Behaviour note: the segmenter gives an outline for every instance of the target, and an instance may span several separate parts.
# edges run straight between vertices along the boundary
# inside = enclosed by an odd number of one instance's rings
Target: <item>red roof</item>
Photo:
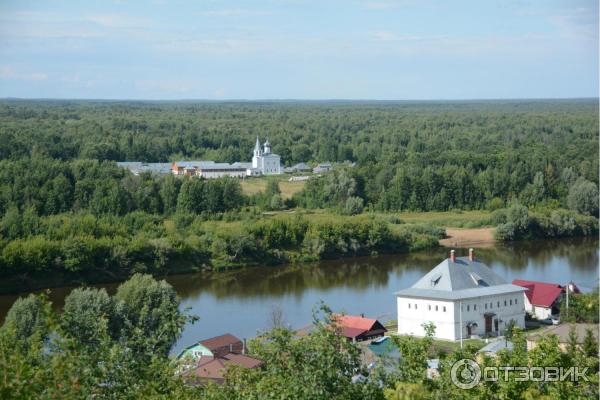
[[[351,338],[355,338],[368,331],[375,329],[379,329],[385,332],[387,330],[375,319],[366,318],[358,316],[334,315],[331,318],[339,325],[342,335]]]
[[[336,315],[332,317],[341,327],[346,328],[354,328],[361,329],[364,331],[369,330],[377,321],[376,319],[364,318],[365,317],[356,316],[340,315]]]
[[[529,302],[533,305],[547,307],[551,307],[556,300],[564,291],[564,287],[558,284],[523,280],[515,279],[512,284],[524,287],[528,289],[525,293]],[[578,293],[579,289],[574,285],[574,291]]]

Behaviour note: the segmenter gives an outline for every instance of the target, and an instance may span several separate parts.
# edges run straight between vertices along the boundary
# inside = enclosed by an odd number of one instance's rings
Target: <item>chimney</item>
[[[364,313],[361,313],[360,315],[363,319],[364,317]]]
[[[452,262],[456,262],[455,250],[451,250],[450,253],[450,259]]]
[[[243,338],[243,343],[242,354],[245,354],[246,352],[246,338]]]
[[[471,262],[475,261],[475,255],[474,250],[475,249],[471,248],[469,250],[469,259]]]

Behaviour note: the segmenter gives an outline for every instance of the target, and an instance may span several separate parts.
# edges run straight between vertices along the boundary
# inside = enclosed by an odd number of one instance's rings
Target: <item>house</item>
[[[248,169],[250,168],[250,164],[237,162],[233,164],[223,163],[217,163],[213,161],[177,161],[172,164],[172,171],[174,175],[196,176],[208,179],[224,177],[233,177],[242,178],[248,175]]]
[[[261,360],[242,354],[230,353],[219,357],[213,356],[205,356],[201,357],[195,366],[183,372],[181,376],[189,383],[194,384],[204,384],[211,381],[221,385],[225,380],[225,374],[228,367],[234,366],[251,369],[258,368],[264,364]]]
[[[188,382],[194,384],[201,384],[211,381],[218,383],[223,383],[226,369],[230,366],[238,366],[244,368],[257,368],[263,365],[263,361],[245,354],[246,350],[245,342],[230,334],[225,334],[204,340],[203,340],[185,349],[177,357],[184,362],[181,375]]]
[[[128,169],[132,174],[137,176],[143,173],[149,173],[155,175],[162,175],[171,173],[171,163],[155,163],[133,162],[117,162],[117,167]]]
[[[332,164],[330,163],[320,163],[314,168],[313,169],[313,173],[316,174],[324,173],[330,171],[332,168]]]
[[[239,353],[237,354],[245,353],[245,344],[238,338],[231,334],[228,333],[223,335],[218,336],[198,342],[207,348],[216,356],[218,356],[230,353]]]
[[[440,339],[457,340],[475,335],[484,336],[497,336],[503,332],[512,319],[518,327],[525,328],[523,294],[526,289],[520,286],[507,283],[487,266],[476,259],[474,251],[470,248],[468,257],[456,257],[454,249],[450,252],[450,256],[426,274],[411,287],[397,292],[398,334],[425,336],[425,324],[433,323],[435,327],[435,337]]]
[[[283,169],[281,165],[281,160],[280,156],[271,152],[271,148],[268,139],[264,143],[262,149],[258,138],[257,136],[252,161],[252,168],[261,172],[261,174],[265,175],[282,174]]]
[[[202,356],[218,356],[230,353],[245,353],[245,345],[243,341],[231,334],[226,334],[203,340],[188,347],[180,352],[177,358],[182,359],[185,357],[192,357],[192,359],[198,359]]]
[[[284,172],[288,173],[307,172],[311,171],[311,167],[305,163],[301,162],[293,166],[285,168]]]
[[[526,339],[528,351],[534,348],[542,337],[550,335],[558,335],[559,347],[562,351],[566,351],[569,341],[569,335],[572,327],[574,327],[579,347],[583,342],[588,330],[591,330],[595,338],[596,342],[598,342],[599,332],[598,333],[599,328],[597,324],[587,323],[577,323],[575,324],[563,324],[547,327],[540,331],[528,336]]]
[[[332,319],[338,326],[340,334],[355,342],[382,337],[388,331],[380,322],[375,319],[365,318],[361,316],[333,315]]]
[[[565,292],[565,287],[558,284],[541,282],[515,279],[512,283],[515,285],[521,286],[527,289],[524,294],[524,299],[525,311],[539,320],[544,320],[559,314],[559,308],[560,302]],[[569,283],[570,292],[575,293],[580,293],[579,288],[572,283]]]

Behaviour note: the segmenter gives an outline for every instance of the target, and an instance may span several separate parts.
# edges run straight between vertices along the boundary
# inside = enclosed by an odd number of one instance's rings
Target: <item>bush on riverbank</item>
[[[136,271],[161,275],[203,269],[220,269],[248,265],[268,265],[374,254],[399,253],[435,246],[444,233],[442,229],[427,225],[402,224],[394,225],[380,218],[350,217],[333,217],[314,221],[300,215],[267,217],[250,213],[241,221],[206,221],[202,215],[178,213],[172,221],[138,211],[119,218],[111,216],[96,216],[89,214],[65,214],[37,218],[33,227],[19,232],[17,238],[0,240],[0,275],[6,283],[5,288],[20,289],[30,287],[36,279],[51,276],[62,283],[73,281],[85,281],[89,282],[124,279]]]
[[[560,209],[538,212],[531,212],[527,207],[517,204],[509,208],[495,211],[492,215],[492,221],[498,224],[495,235],[498,240],[517,240],[543,238],[554,238],[584,236],[590,236],[598,233],[598,219],[592,216],[582,215],[572,211]]]

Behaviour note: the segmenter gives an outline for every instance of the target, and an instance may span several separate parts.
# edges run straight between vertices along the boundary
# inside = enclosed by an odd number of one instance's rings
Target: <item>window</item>
[[[497,306],[499,309],[500,305],[500,301],[497,301]]]
[[[473,307],[474,311],[478,310],[477,309],[477,307],[476,303]]]
[[[515,299],[515,306],[517,303],[517,299]]]
[[[408,303],[408,308],[411,309],[411,305],[412,304]]]
[[[513,302],[512,303],[512,298],[510,301],[510,305],[512,306]]]
[[[428,310],[431,311],[431,305],[428,305]]]
[[[443,312],[446,312],[446,306],[443,306]]]
[[[490,309],[494,308],[493,307],[493,303],[491,301],[490,305]]]
[[[467,305],[467,311],[470,311],[470,305]]]
[[[506,308],[507,304],[507,302],[505,299],[504,301],[504,305]]]
[[[485,304],[485,308],[487,311],[488,307],[488,305],[486,302]]]
[[[415,309],[417,309],[417,304],[415,304]]]
[[[435,311],[438,311],[438,305],[435,306]]]

